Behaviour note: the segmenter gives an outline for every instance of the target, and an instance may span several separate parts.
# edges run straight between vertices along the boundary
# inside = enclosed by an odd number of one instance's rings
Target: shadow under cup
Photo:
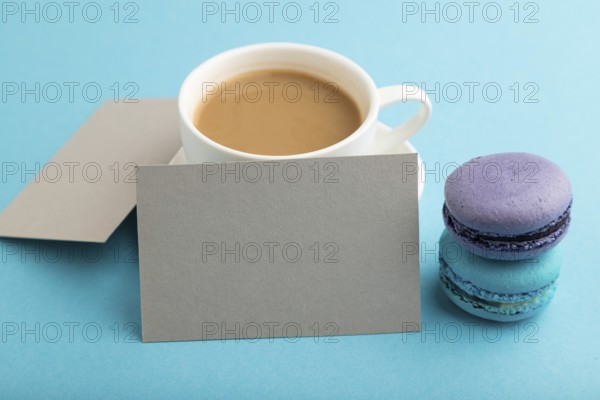
[[[190,162],[225,161],[252,159],[272,159],[324,156],[353,155],[360,154],[360,149],[366,147],[373,138],[377,119],[378,101],[376,86],[370,76],[359,66],[348,58],[328,50],[306,45],[282,43],[255,45],[227,51],[208,60],[191,72],[181,87],[179,98],[179,106],[183,146]],[[222,82],[242,74],[259,70],[288,70],[308,74],[324,82],[334,82],[353,99],[359,111],[362,123],[357,130],[342,140],[328,147],[308,153],[285,156],[271,156],[247,153],[232,149],[212,140],[200,132],[193,123],[193,118],[197,108],[204,98],[207,83]]]

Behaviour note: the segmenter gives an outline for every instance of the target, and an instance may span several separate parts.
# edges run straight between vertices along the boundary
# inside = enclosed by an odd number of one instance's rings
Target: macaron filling
[[[508,294],[497,293],[478,288],[470,282],[464,280],[456,274],[444,260],[440,258],[440,279],[445,288],[451,292],[463,302],[469,304],[474,307],[483,309],[488,312],[497,314],[510,315],[530,313],[540,308],[549,303],[553,296],[556,288],[555,280],[541,288],[524,293]]]
[[[454,218],[447,206],[444,202],[443,211],[443,215],[445,223],[450,230],[463,237],[467,238],[472,242],[478,244],[482,247],[493,248],[497,250],[514,250],[519,244],[537,242],[539,246],[544,244],[553,242],[563,235],[569,224],[570,220],[571,203],[561,216],[542,228],[527,233],[511,236],[505,236],[487,232],[483,232],[467,227]]]

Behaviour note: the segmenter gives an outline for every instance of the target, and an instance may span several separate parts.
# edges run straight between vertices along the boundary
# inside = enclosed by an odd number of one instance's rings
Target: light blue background
[[[410,81],[427,83],[428,89],[451,82],[497,82],[504,92],[497,104],[486,101],[478,90],[472,103],[466,93],[454,104],[452,91],[434,101],[434,115],[427,127],[412,140],[429,167],[463,162],[474,156],[503,151],[529,151],[548,157],[562,166],[572,180],[575,199],[571,232],[562,244],[566,256],[557,294],[550,308],[530,324],[492,325],[464,314],[446,300],[438,287],[436,255],[426,252],[421,267],[423,324],[430,333],[340,337],[335,344],[309,338],[293,343],[281,340],[252,343],[230,341],[156,344],[125,343],[125,323],[140,325],[138,265],[126,258],[136,240],[135,215],[129,217],[104,247],[75,245],[72,259],[64,255],[59,263],[53,263],[42,253],[55,243],[1,240],[3,249],[0,267],[0,322],[27,323],[26,327],[62,325],[64,334],[56,344],[32,334],[7,336],[0,344],[0,398],[180,398],[188,394],[210,398],[492,398],[597,398],[600,389],[599,272],[595,255],[599,235],[597,156],[600,146],[598,100],[598,47],[600,5],[596,2],[539,2],[538,23],[514,23],[510,2],[502,2],[503,19],[493,25],[482,18],[483,1],[470,24],[465,13],[459,23],[435,22],[431,14],[423,24],[419,15],[403,18],[401,1],[339,1],[338,24],[313,23],[310,2],[300,2],[304,13],[300,23],[291,24],[275,13],[275,22],[235,23],[230,16],[226,24],[214,15],[203,24],[201,2],[139,2],[138,24],[113,23],[110,2],[102,3],[103,15],[98,24],[85,23],[78,8],[73,24],[64,16],[58,23],[34,22],[31,16],[22,24],[17,14],[0,23],[0,81],[5,82],[98,82],[104,90],[103,98],[111,99],[110,84],[137,82],[140,97],[176,96],[181,81],[192,68],[211,55],[241,45],[270,41],[293,41],[323,46],[343,53],[361,64],[380,86]],[[0,103],[0,162],[46,163],[98,106],[83,99],[79,93],[72,104],[65,97],[55,104],[11,97]],[[428,178],[420,210],[422,247],[433,250],[442,228],[443,176],[431,173]],[[0,210],[9,204],[26,183],[14,177],[1,184]],[[416,109],[410,105],[399,105],[382,115],[385,122],[398,123]],[[87,323],[96,323],[104,330],[98,343],[87,343],[80,329]],[[525,103],[523,87],[529,81],[538,85],[537,103]],[[100,262],[87,262],[86,250],[103,252]],[[516,104],[509,86],[519,81],[522,93]],[[80,323],[70,344],[65,323]],[[12,243],[21,247],[18,255],[9,255],[5,248]],[[115,343],[113,329],[117,322],[120,335]],[[477,324],[470,336],[469,323]],[[529,12],[521,10],[520,21]]]

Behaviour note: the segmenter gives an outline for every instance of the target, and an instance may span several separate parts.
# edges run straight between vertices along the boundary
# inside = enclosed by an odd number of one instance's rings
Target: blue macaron
[[[571,185],[567,177],[557,165],[542,157],[527,153],[502,153],[475,158],[457,168],[446,180],[443,214],[446,227],[455,240],[470,251],[483,257],[502,260],[519,260],[533,258],[557,245],[566,235],[570,221],[570,214],[572,199]]]
[[[459,307],[472,315],[491,320],[504,322],[521,320],[535,315],[547,306],[554,295],[562,261],[560,249],[554,248],[532,259],[513,261],[494,260],[481,257],[466,251],[445,229],[440,238],[439,256],[440,266],[439,275],[443,289],[448,297]]]

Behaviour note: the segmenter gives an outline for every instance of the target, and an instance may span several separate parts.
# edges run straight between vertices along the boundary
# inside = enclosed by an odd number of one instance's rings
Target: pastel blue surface
[[[477,399],[497,397],[538,399],[595,398],[600,389],[600,346],[597,283],[600,277],[596,254],[600,216],[598,205],[597,151],[600,147],[598,101],[598,51],[600,3],[594,1],[518,3],[518,24],[510,2],[502,4],[502,18],[493,24],[482,17],[485,2],[475,9],[472,24],[465,6],[460,21],[452,24],[457,12],[441,4],[439,24],[432,15],[407,15],[422,2],[379,1],[375,4],[356,0],[338,2],[337,23],[322,23],[336,7],[321,1],[317,24],[309,1],[299,1],[304,14],[299,23],[287,22],[277,11],[271,24],[265,8],[261,22],[247,22],[255,17],[248,8],[238,24],[229,16],[224,24],[219,15],[202,17],[202,2],[160,2],[118,3],[120,22],[138,6],[137,23],[114,23],[113,1],[101,3],[103,14],[99,23],[85,22],[78,7],[70,24],[68,9],[62,9],[62,20],[50,24],[56,13],[49,9],[39,23],[4,9],[0,23],[0,74],[4,95],[25,83],[25,89],[35,88],[36,81],[47,90],[37,103],[34,95],[7,95],[0,104],[0,161],[30,168],[48,161],[95,109],[93,87],[101,87],[103,99],[110,99],[119,87],[118,97],[150,97],[175,96],[186,73],[209,56],[233,47],[265,41],[296,41],[330,48],[353,58],[369,72],[379,86],[413,81],[439,93],[431,93],[435,112],[431,121],[412,141],[427,164],[427,182],[420,206],[422,269],[421,275],[423,332],[338,338],[333,342],[322,337],[298,340],[204,342],[139,344],[140,313],[135,218],[131,215],[105,246],[1,240],[0,289],[0,361],[0,397],[8,399],[47,398],[177,398],[194,396],[209,398],[448,398]],[[438,284],[437,242],[442,228],[443,179],[458,165],[476,156],[505,151],[525,151],[542,155],[560,165],[572,181],[575,201],[570,232],[561,244],[565,257],[556,297],[546,311],[530,321],[506,325],[488,324],[465,314],[448,301]],[[0,209],[6,206],[34,175],[3,178],[0,193]],[[384,122],[396,125],[416,110],[416,105],[396,105],[382,114]],[[64,92],[57,102],[52,88],[51,82],[59,83]],[[79,83],[71,101],[65,82]],[[78,90],[95,81],[85,96]],[[494,10],[487,7],[487,20],[495,18]],[[94,10],[87,8],[87,19],[94,19]],[[288,21],[294,18],[293,10],[288,9]],[[425,3],[432,10],[436,2]]]

